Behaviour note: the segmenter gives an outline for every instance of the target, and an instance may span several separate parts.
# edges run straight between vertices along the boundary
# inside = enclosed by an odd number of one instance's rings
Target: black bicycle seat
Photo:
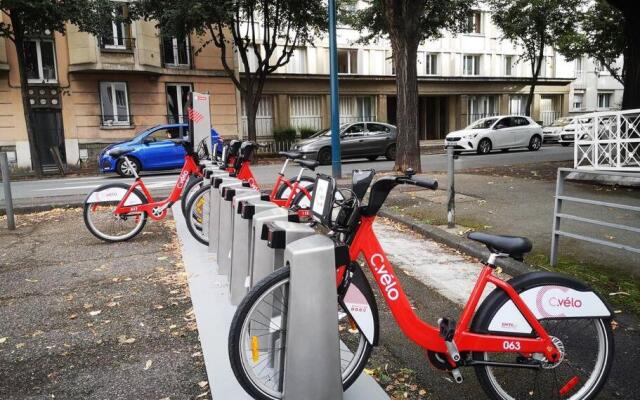
[[[114,158],[118,158],[134,150],[133,148],[127,147],[120,147],[122,148],[117,148],[110,150],[107,154],[112,157]]]
[[[524,254],[530,252],[532,248],[532,244],[530,240],[524,237],[498,235],[494,235],[480,232],[471,232],[466,236],[470,239],[485,244],[490,251],[496,253],[504,253],[509,254],[510,257],[520,260],[522,260]]]
[[[296,159],[295,161],[301,166],[308,169],[312,171],[314,171],[316,167],[320,164],[319,161],[315,160]]]
[[[292,160],[299,159],[303,156],[302,155],[300,152],[296,151],[281,151],[280,150],[279,155],[286,157],[286,158]]]

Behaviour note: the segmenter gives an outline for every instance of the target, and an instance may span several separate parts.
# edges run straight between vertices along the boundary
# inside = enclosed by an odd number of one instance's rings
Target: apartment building
[[[46,31],[36,37],[30,37],[26,45],[26,55],[29,101],[31,105],[31,118],[37,149],[44,168],[55,164],[50,148],[57,147],[66,163],[72,165],[82,160],[94,160],[96,155],[106,144],[131,138],[139,132],[153,125],[185,121],[185,102],[187,93],[192,90],[211,94],[211,109],[212,123],[222,135],[238,136],[236,89],[224,72],[221,64],[219,50],[210,45],[196,55],[193,50],[199,48],[207,38],[193,36],[180,40],[161,36],[155,22],[139,20],[129,24],[113,23],[113,33],[107,37],[97,37],[81,32],[74,25],[68,25],[66,35]],[[31,157],[24,119],[15,48],[10,41],[0,38],[0,150],[8,152],[11,159],[18,167],[31,167]],[[118,3],[117,12],[127,13],[127,3]],[[228,61],[233,62],[231,52]]]
[[[520,50],[510,42],[501,40],[501,31],[492,23],[490,12],[485,9],[479,9],[469,15],[467,32],[455,36],[447,33],[440,39],[431,40],[421,45],[418,50],[419,136],[421,140],[441,139],[449,132],[461,128],[482,117],[500,114],[523,114],[529,89],[530,65],[519,61]],[[329,86],[327,82],[329,70],[328,38],[318,37],[312,45],[295,49],[290,63],[269,77],[264,90],[265,95],[259,110],[257,125],[259,136],[270,136],[272,128],[287,126],[320,128],[329,126]],[[374,120],[396,123],[396,91],[390,42],[382,40],[366,45],[356,43],[362,35],[346,26],[340,26],[337,31],[340,102],[340,121],[345,122],[357,120]],[[549,125],[558,117],[569,113],[570,97],[573,93],[570,84],[576,78],[575,63],[567,61],[552,48],[548,48],[532,107],[532,118]]]
[[[597,61],[586,57],[581,57],[574,61],[575,80],[573,80],[570,86],[570,98],[569,115],[577,115],[591,112],[604,111],[621,108],[624,86],[618,81]],[[618,61],[618,65],[622,65],[622,56]]]

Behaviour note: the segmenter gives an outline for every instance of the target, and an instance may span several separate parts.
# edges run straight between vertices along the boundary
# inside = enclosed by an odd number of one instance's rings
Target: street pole
[[[4,151],[0,155],[0,174],[2,178],[3,182],[4,195],[5,199],[5,205],[7,217],[7,225],[9,230],[15,230],[15,219],[13,209],[11,189],[10,180],[9,167],[7,155]]]
[[[332,174],[335,179],[339,179],[342,177],[341,164],[340,138],[339,125],[339,103],[338,80],[337,55],[336,32],[336,11],[335,0],[328,0],[329,24],[330,65],[330,87],[331,109],[331,130],[332,166]]]
[[[447,203],[447,216],[448,228],[455,228],[455,203],[454,166],[454,158],[455,158],[453,146],[447,146],[447,165],[448,183],[447,194],[448,198]]]

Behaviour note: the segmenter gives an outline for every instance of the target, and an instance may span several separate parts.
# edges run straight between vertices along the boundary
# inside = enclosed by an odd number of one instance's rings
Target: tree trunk
[[[421,165],[418,135],[418,96],[417,73],[417,44],[414,38],[391,38],[396,72],[397,102],[397,141],[395,165],[394,170],[403,172],[410,168],[417,172],[421,172]]]
[[[244,100],[246,113],[247,123],[247,130],[248,140],[252,141],[256,141],[256,124],[257,106],[255,106],[255,95],[252,90],[248,90],[245,94]]]
[[[544,62],[544,52],[545,44],[542,42],[541,47],[539,54],[537,58],[537,66],[534,66],[529,92],[525,109],[525,115],[531,117],[532,113],[531,109],[535,92],[535,90],[540,72],[541,68],[542,62]]]
[[[24,39],[24,29],[19,17],[17,17],[11,12],[11,23],[13,24],[14,38],[14,42],[16,50],[20,83],[24,117],[30,151],[32,169],[39,179],[42,175],[42,168],[37,148],[35,136],[32,127],[30,115],[31,107],[28,96],[28,84],[26,67],[25,62]]]
[[[640,26],[635,19],[630,16],[625,16],[625,28],[626,46],[624,53],[624,65],[625,69],[624,84],[624,91],[622,105],[622,109],[631,109],[640,108]]]

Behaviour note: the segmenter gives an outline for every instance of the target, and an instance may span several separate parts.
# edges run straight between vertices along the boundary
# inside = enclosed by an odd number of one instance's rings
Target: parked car
[[[116,172],[123,177],[130,176],[131,173],[121,160],[115,159],[108,154],[109,150],[119,147],[128,147],[134,149],[127,155],[136,171],[151,170],[167,170],[181,168],[184,163],[185,150],[177,139],[186,139],[188,132],[188,124],[164,124],[154,126],[137,134],[133,139],[112,144],[104,148],[98,156],[99,170],[104,173]],[[211,134],[213,143],[217,142],[222,143],[218,134],[212,127]]]
[[[479,154],[488,154],[491,150],[498,149],[505,151],[515,148],[527,147],[530,151],[535,151],[539,150],[542,144],[542,127],[532,119],[525,116],[510,115],[484,118],[474,122],[463,130],[455,131],[448,134],[445,139],[445,147],[452,146],[459,152],[466,151],[475,151]]]
[[[569,123],[563,126],[562,130],[559,134],[559,138],[558,143],[565,147],[575,144],[575,137],[577,129],[582,131],[581,137],[587,136],[587,133],[591,135],[592,129],[590,123],[592,122],[592,118],[580,118],[572,117]],[[586,123],[586,127],[584,126],[580,129],[579,125],[581,125]]]
[[[340,127],[340,141],[341,155],[343,159],[352,158],[367,158],[372,161],[383,155],[388,160],[394,160],[396,152],[396,143],[397,131],[395,126],[386,123],[376,122],[343,123]],[[304,158],[317,160],[322,164],[330,164],[332,159],[331,152],[331,129],[325,129],[317,132],[308,138],[299,141],[294,144],[292,149],[301,152]]]
[[[552,124],[548,126],[543,128],[543,143],[558,143],[560,140],[561,133],[564,127],[571,123],[572,118],[568,117],[563,117],[555,120]]]

